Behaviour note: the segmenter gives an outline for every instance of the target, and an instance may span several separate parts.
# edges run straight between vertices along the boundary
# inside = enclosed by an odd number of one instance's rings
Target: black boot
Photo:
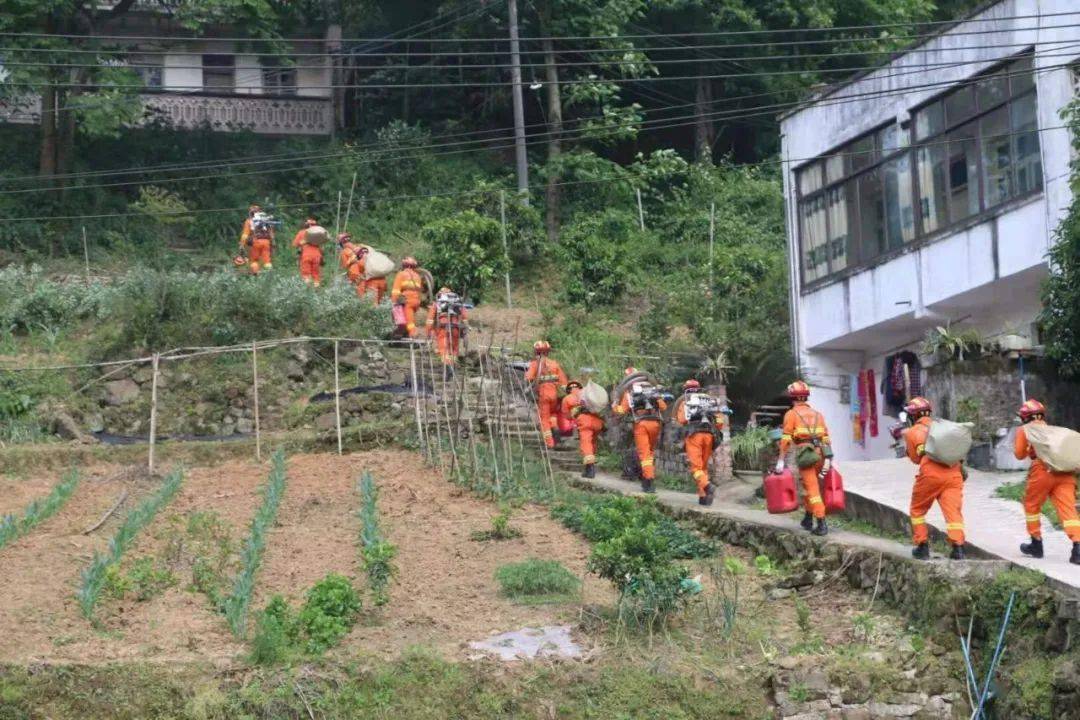
[[[922,543],[914,547],[911,551],[913,558],[920,560],[930,560],[930,551],[928,543]]]
[[[965,560],[965,555],[964,548],[963,544],[956,544],[952,546],[952,550],[949,556],[950,560]]]
[[[593,479],[596,477],[595,464],[585,464],[582,476],[588,479]]]
[[[1070,559],[1070,562],[1073,564],[1080,565],[1080,542],[1074,542]]]
[[[810,532],[815,535],[820,536],[824,536],[828,534],[828,529],[826,521],[823,517],[817,520],[817,524],[815,528]]]
[[[716,486],[710,482],[707,485],[705,491],[705,495],[699,498],[699,504],[703,506],[711,506],[713,503],[715,494]]]
[[[654,481],[650,479],[643,479],[641,484],[643,492],[650,494],[655,494]]]
[[[802,520],[800,524],[802,528],[808,531],[812,531],[813,527],[813,515],[809,512],[805,512]]]
[[[1033,558],[1040,559],[1044,557],[1044,550],[1041,538],[1036,538],[1032,537],[1030,543],[1025,543],[1020,545],[1020,550],[1023,554]]]

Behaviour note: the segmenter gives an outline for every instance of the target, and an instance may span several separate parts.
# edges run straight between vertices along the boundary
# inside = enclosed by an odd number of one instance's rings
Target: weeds
[[[123,599],[131,594],[136,601],[146,601],[160,594],[177,583],[177,578],[169,569],[159,567],[153,557],[143,557],[134,562],[131,569],[126,574],[121,571],[118,564],[113,564],[108,568],[103,589],[104,593],[116,599]]]
[[[714,589],[715,601],[707,595],[704,598],[706,617],[716,627],[723,638],[730,638],[735,628],[740,598],[740,577],[746,573],[747,569],[744,563],[734,556],[726,556],[722,561],[709,563],[709,571]]]
[[[234,580],[231,594],[223,601],[223,608],[230,627],[235,636],[242,637],[246,634],[247,618],[256,576],[265,550],[266,534],[275,521],[286,484],[285,454],[281,449],[274,453],[271,462],[271,470],[263,489],[263,501],[251,523],[249,535],[241,549],[241,568]]]
[[[92,619],[94,607],[99,600],[107,579],[108,569],[119,561],[136,536],[177,493],[183,481],[183,474],[178,468],[167,476],[160,488],[129,513],[109,543],[108,547],[104,553],[95,552],[90,564],[82,573],[80,586],[76,595],[84,616]]]
[[[493,516],[491,521],[492,525],[491,529],[482,531],[475,531],[469,535],[471,540],[481,542],[491,540],[505,540],[518,538],[522,536],[521,530],[510,525],[510,520],[512,509],[508,506],[503,506],[497,514]]]
[[[251,658],[256,664],[269,665],[283,663],[300,648],[309,655],[318,655],[335,645],[351,630],[362,607],[361,599],[349,579],[331,572],[309,589],[300,612],[296,614],[281,595],[273,596],[263,611],[259,613],[253,638]]]
[[[529,604],[559,603],[569,601],[580,587],[582,581],[557,561],[531,558],[523,562],[507,564],[498,568],[495,574],[503,595],[518,603]]]
[[[388,588],[397,571],[393,561],[397,553],[397,548],[382,537],[378,519],[377,501],[378,491],[372,475],[366,471],[362,476],[359,485],[361,500],[360,518],[361,522],[361,551],[362,563],[368,578],[368,586],[372,596],[372,602],[377,606],[385,605],[389,601]]]
[[[0,519],[0,548],[4,547],[7,543],[27,533],[36,526],[50,517],[63,507],[73,494],[79,482],[79,475],[77,470],[71,470],[63,476],[61,480],[43,500],[35,500],[30,503],[25,510],[22,517],[18,518],[12,514],[7,515]]]
[[[568,501],[558,504],[552,510],[551,515],[569,528],[580,533],[593,542],[601,542],[619,536],[628,528],[650,526],[656,534],[665,540],[672,557],[683,559],[706,557],[713,554],[716,548],[715,544],[684,528],[662,512],[654,499],[640,499],[623,496],[591,496],[579,502]]]

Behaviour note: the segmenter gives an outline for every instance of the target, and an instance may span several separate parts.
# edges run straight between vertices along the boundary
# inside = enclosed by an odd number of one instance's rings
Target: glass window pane
[[[849,251],[852,241],[850,229],[857,224],[856,180],[850,180],[842,185],[828,190],[826,196],[828,222],[829,254],[832,272],[837,272],[846,268],[849,264]]]
[[[975,109],[973,97],[972,87],[968,85],[957,90],[944,98],[945,114],[945,118],[948,125],[953,125],[974,114]]]
[[[844,149],[848,157],[849,168],[853,172],[870,165],[876,161],[877,153],[875,149],[874,139],[873,135],[867,135],[852,142]]]
[[[943,105],[939,100],[925,107],[916,114],[915,121],[915,133],[916,139],[923,139],[927,137],[941,132],[945,126]]]
[[[978,172],[974,124],[969,124],[949,133],[948,157],[949,218],[951,222],[956,222],[980,212],[980,204],[978,186]]]
[[[821,162],[816,162],[799,171],[798,177],[800,193],[805,196],[821,188]]]
[[[1006,71],[1010,76],[1011,94],[1014,96],[1030,90],[1034,87],[1034,77],[1032,73],[1032,55],[1026,55],[1007,66]]]
[[[980,113],[1003,103],[1009,98],[1008,78],[1004,74],[1007,69],[1003,68],[979,80],[976,85],[976,96]]]
[[[1025,194],[1041,189],[1043,180],[1043,173],[1041,163],[1039,134],[1037,130],[1037,94],[1031,93],[1014,101],[1010,107],[1012,138],[1013,148],[1012,152],[1015,177],[1014,189],[1017,194]]]
[[[924,233],[931,233],[948,224],[948,152],[947,145],[940,143],[919,148],[916,154],[916,159],[920,193],[920,209],[922,220],[922,229]]]
[[[800,203],[801,237],[803,261],[803,274],[804,282],[812,282],[828,274],[828,263],[825,224],[824,195]]]
[[[842,154],[838,153],[825,159],[825,165],[826,185],[840,180],[844,175],[844,158]]]
[[[876,169],[859,176],[858,181],[860,228],[860,260],[865,262],[871,260],[882,253],[886,249],[885,234],[885,202],[880,169]]]
[[[887,240],[887,249],[895,249],[914,239],[915,231],[914,213],[912,205],[912,196],[910,158],[906,154],[883,165],[885,192],[885,201]]]
[[[899,124],[892,124],[879,131],[879,146],[883,156],[897,150],[903,146],[901,130]]]
[[[981,138],[983,181],[986,208],[1004,202],[1014,195],[1009,112],[1007,107],[1001,107],[979,120],[979,130]]]

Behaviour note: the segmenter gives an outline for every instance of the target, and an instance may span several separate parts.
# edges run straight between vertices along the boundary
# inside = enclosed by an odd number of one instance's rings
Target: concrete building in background
[[[1072,145],[1059,113],[1080,90],[1080,6],[1073,0],[1007,0],[984,7],[897,55],[890,63],[823,90],[781,118],[794,354],[813,391],[812,403],[825,414],[839,459],[874,459],[893,455],[888,426],[896,421],[899,401],[927,380],[920,348],[928,331],[946,325],[952,333],[974,328],[987,338],[999,338],[1006,349],[1037,351],[1041,283],[1047,273],[1046,255],[1054,229],[1071,201],[1068,179]]]
[[[159,7],[138,7],[104,27],[104,33],[118,38],[131,37],[130,42],[116,41],[125,48],[122,64],[137,72],[145,88],[138,93],[146,110],[146,122],[160,120],[178,128],[208,127],[221,132],[248,130],[267,136],[308,135],[330,135],[341,123],[341,93],[334,93],[336,71],[335,58],[340,58],[341,27],[333,26],[323,29],[321,40],[304,39],[284,40],[291,62],[279,63],[273,58],[260,58],[259,43],[230,40],[238,34],[235,28],[223,27],[212,28],[199,38],[188,38]],[[0,122],[38,124],[40,120],[40,97],[34,96],[0,100]]]

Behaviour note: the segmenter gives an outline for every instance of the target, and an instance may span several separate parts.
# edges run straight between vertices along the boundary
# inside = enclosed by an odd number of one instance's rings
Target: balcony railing
[[[162,92],[142,94],[142,98],[147,111],[147,119],[159,118],[177,128],[193,128],[206,126],[217,131],[230,131],[249,130],[259,134],[276,135],[329,135],[333,128],[333,108],[330,100],[325,98],[284,98],[193,95]],[[0,122],[36,124],[40,121],[40,99],[35,97],[16,100],[0,100]]]

